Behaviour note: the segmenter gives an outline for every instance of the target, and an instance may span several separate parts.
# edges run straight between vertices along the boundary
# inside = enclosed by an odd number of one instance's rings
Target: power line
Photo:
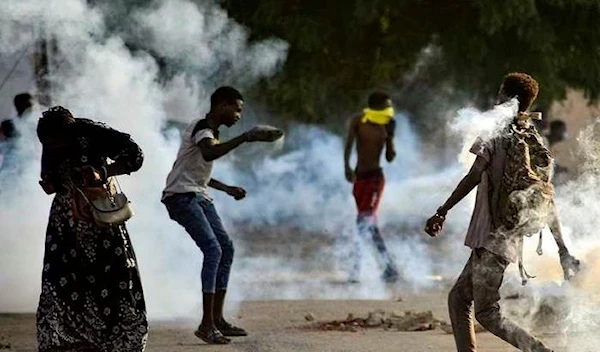
[[[16,69],[23,58],[31,46],[27,46],[22,52],[17,60],[11,69],[5,77],[0,85],[0,92],[4,86],[8,81]]]

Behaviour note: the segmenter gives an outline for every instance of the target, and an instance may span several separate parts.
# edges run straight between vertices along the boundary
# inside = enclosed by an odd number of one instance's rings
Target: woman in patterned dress
[[[145,303],[136,259],[128,233],[124,225],[109,227],[100,227],[94,223],[87,208],[78,202],[75,188],[101,184],[111,176],[131,173],[139,169],[143,161],[143,153],[130,136],[93,121],[73,117],[66,108],[55,107],[43,113],[38,123],[37,134],[43,146],[41,178],[40,184],[48,194],[56,193],[52,203],[46,235],[41,294],[37,314],[38,348],[40,352],[53,351],[90,351],[107,352],[144,350],[147,337],[147,324]],[[107,164],[107,158],[114,162]]]

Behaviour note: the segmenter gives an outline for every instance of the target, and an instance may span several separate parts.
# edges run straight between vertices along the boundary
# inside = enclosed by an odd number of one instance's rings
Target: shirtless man
[[[390,96],[381,92],[375,92],[368,97],[368,108],[351,120],[346,140],[344,157],[345,165],[345,175],[348,182],[353,183],[353,193],[358,210],[357,223],[359,236],[365,238],[370,234],[372,240],[385,267],[382,278],[385,282],[394,282],[398,280],[399,276],[396,266],[386,247],[376,222],[376,217],[384,186],[384,177],[380,163],[380,158],[385,147],[385,158],[389,162],[394,160],[396,153],[393,139],[395,126],[394,113]],[[350,275],[349,282],[358,282],[360,275],[361,250],[360,238],[356,238],[353,254],[353,267]],[[354,170],[350,165],[350,158],[355,140],[357,152],[357,164]]]

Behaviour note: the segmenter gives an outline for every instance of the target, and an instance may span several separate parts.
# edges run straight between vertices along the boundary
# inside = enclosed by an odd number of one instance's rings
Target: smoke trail
[[[458,160],[462,163],[469,166],[474,160],[476,156],[468,151],[478,137],[485,141],[490,139],[498,135],[509,120],[515,116],[518,109],[518,99],[512,99],[503,104],[497,105],[493,109],[482,112],[472,108],[467,108],[459,110],[456,117],[450,124],[450,130],[460,136],[462,147]]]

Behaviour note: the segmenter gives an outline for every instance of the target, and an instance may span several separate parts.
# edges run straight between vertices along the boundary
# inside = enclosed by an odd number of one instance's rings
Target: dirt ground
[[[350,313],[355,317],[366,317],[371,312],[378,310],[389,312],[417,312],[432,311],[435,318],[448,321],[446,297],[458,269],[446,261],[440,261],[431,269],[438,275],[429,289],[421,289],[418,294],[405,287],[378,287],[369,282],[348,286],[332,255],[338,247],[332,237],[304,234],[299,241],[298,230],[283,231],[279,228],[262,228],[254,233],[237,239],[240,250],[233,276],[233,283],[230,297],[240,297],[241,302],[229,302],[229,306],[237,307],[237,313],[229,320],[249,331],[249,337],[236,338],[228,346],[208,346],[192,334],[199,321],[187,320],[150,320],[150,332],[146,351],[155,352],[215,351],[272,352],[359,352],[387,352],[456,351],[452,335],[438,328],[429,331],[403,332],[392,329],[386,331],[381,327],[348,331],[326,331],[307,328],[320,322],[346,319]],[[600,352],[600,314],[581,314],[585,309],[567,311],[561,319],[566,318],[580,329],[577,333],[569,331],[555,320],[549,319],[543,328],[534,333],[557,352]],[[35,314],[0,314],[0,351],[36,351]],[[514,352],[516,349],[489,333],[477,333],[479,352]],[[431,258],[453,258],[458,256],[449,254],[454,248],[448,240],[426,243]],[[507,299],[500,302],[511,316],[524,318],[523,312],[532,307],[527,299]],[[559,311],[561,300],[547,303],[546,309]],[[360,298],[379,296],[389,297],[381,300]],[[306,321],[307,314],[314,316],[314,321]],[[284,268],[280,258],[286,258]],[[600,312],[600,307],[592,307],[596,311]]]
[[[453,337],[439,329],[422,332],[402,332],[378,328],[362,329],[357,332],[317,331],[305,328],[312,323],[305,318],[309,313],[315,316],[315,321],[343,319],[351,312],[356,316],[366,316],[370,311],[379,310],[403,312],[407,310],[418,311],[431,310],[436,318],[447,320],[445,293],[440,292],[404,297],[401,302],[389,300],[351,300],[251,301],[241,302],[239,313],[231,320],[250,331],[250,337],[236,338],[229,346],[208,346],[194,336],[193,331],[197,322],[180,320],[170,321],[151,321],[147,351],[153,352],[164,351],[174,352],[195,351],[293,352],[302,351],[342,352],[361,351],[386,352],[455,351]],[[0,314],[0,351],[35,351],[35,318],[33,314]],[[544,334],[539,336],[557,351],[576,351],[580,352],[597,351],[594,347],[582,347],[580,343],[576,349],[568,346],[581,341],[589,340],[585,335],[568,335]],[[480,351],[497,352],[517,351],[488,332],[477,334]],[[598,336],[597,332],[588,336]]]

